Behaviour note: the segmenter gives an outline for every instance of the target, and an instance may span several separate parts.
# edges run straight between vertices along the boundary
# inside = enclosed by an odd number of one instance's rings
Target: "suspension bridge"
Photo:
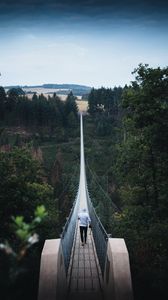
[[[81,113],[80,118],[80,174],[78,191],[69,216],[65,225],[60,239],[46,240],[44,246],[41,257],[38,300],[81,300],[85,299],[90,300],[133,300],[131,276],[128,251],[127,250],[124,239],[112,238],[109,237],[94,209],[88,190],[85,168],[84,146],[83,129],[83,117]],[[83,246],[81,245],[78,221],[78,213],[85,207],[88,211],[91,219],[92,229],[88,229],[87,243]]]

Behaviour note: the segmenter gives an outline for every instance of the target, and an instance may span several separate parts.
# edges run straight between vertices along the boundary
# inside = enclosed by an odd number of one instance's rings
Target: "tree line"
[[[21,89],[17,88],[12,88],[6,93],[4,88],[0,86],[0,121],[1,125],[14,126],[23,126],[31,128],[44,127],[50,128],[51,130],[57,127],[62,127],[71,126],[75,121],[77,117],[78,110],[76,102],[76,98],[71,91],[64,102],[55,94],[46,98],[43,94],[39,95],[35,94],[34,93],[31,100],[21,92]]]

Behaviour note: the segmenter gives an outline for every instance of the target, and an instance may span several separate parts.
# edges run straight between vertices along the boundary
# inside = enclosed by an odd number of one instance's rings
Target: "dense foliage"
[[[136,76],[136,81],[128,88],[123,92],[123,107],[125,111],[123,122],[124,139],[117,147],[118,153],[115,167],[123,209],[123,213],[120,217],[120,219],[114,218],[114,231],[121,236],[124,236],[130,251],[135,292],[136,299],[146,299],[150,297],[153,299],[163,299],[167,293],[168,275],[168,265],[167,261],[168,253],[168,240],[167,236],[168,224],[168,191],[167,186],[168,172],[167,168],[168,154],[168,68],[160,69],[152,69],[147,66],[140,65],[134,72]]]
[[[76,140],[77,132],[79,132],[79,126],[77,116],[78,111],[74,96],[71,92],[67,97],[66,101],[62,101],[55,95],[51,98],[46,99],[43,95],[38,96],[34,95],[32,101],[21,95],[20,90],[16,89],[12,89],[6,94],[3,88],[0,88],[0,114],[1,112],[0,145],[0,216],[1,220],[0,225],[0,284],[1,296],[5,299],[11,300],[18,299],[37,299],[39,268],[41,251],[43,246],[44,240],[50,238],[59,238],[63,226],[69,213],[77,187],[76,186],[76,177],[72,176],[76,174],[77,165],[69,165],[69,158],[72,156],[76,157],[76,152],[79,153],[79,139]],[[36,226],[36,232],[41,236],[39,240],[29,235]],[[78,149],[74,154],[71,150],[71,138],[77,145]],[[46,208],[47,214],[42,224],[38,225],[38,221],[45,212],[42,205]],[[36,216],[34,219],[34,210]]]
[[[148,67],[148,65],[140,65],[134,72],[135,76],[135,80],[129,87],[125,87],[122,94],[122,102],[119,108],[121,117],[117,123],[113,123],[113,129],[105,139],[106,145],[102,146],[100,138],[95,137],[97,144],[94,152],[103,158],[103,170],[105,165],[107,172],[101,173],[101,178],[106,176],[108,179],[108,193],[111,193],[111,198],[120,205],[122,212],[117,212],[112,214],[105,223],[106,229],[111,231],[115,237],[124,237],[129,250],[131,264],[135,299],[165,299],[165,296],[168,292],[168,265],[167,261],[168,255],[168,238],[167,234],[168,226],[168,191],[167,187],[168,173],[167,165],[168,159],[168,68],[159,68],[153,69]],[[97,210],[101,217],[103,209],[99,209],[101,202],[107,201],[105,196],[102,200],[92,185],[90,187],[97,202]],[[101,114],[98,106],[99,114],[93,118],[106,118],[106,112],[105,107],[101,107]],[[93,168],[96,163],[97,172],[101,172],[98,168],[96,162],[90,161],[89,165]],[[108,150],[108,165],[105,159]],[[95,135],[98,128],[95,123]],[[93,100],[93,105],[100,100]],[[106,149],[107,141],[110,148]]]
[[[27,146],[13,147],[8,151],[0,151],[0,166],[1,170],[0,179],[0,188],[1,192],[0,199],[0,215],[1,219],[0,226],[0,288],[3,299],[13,300],[17,299],[37,299],[40,259],[41,252],[43,245],[45,239],[54,238],[59,238],[62,231],[62,226],[64,225],[73,201],[77,188],[76,184],[78,177],[75,170],[74,176],[72,176],[73,167],[69,166],[70,178],[68,176],[68,169],[66,169],[66,177],[64,174],[63,167],[63,162],[61,162],[61,154],[59,150],[50,172],[47,176],[45,166],[32,156],[32,149],[28,144]],[[44,215],[45,211],[43,205],[45,206],[47,213],[43,222],[39,225],[40,218]],[[41,239],[36,239],[37,233],[38,233]]]
[[[10,224],[11,216],[22,215],[27,219],[25,220],[31,220],[32,215],[37,205],[44,204],[47,209],[52,202],[54,196],[53,189],[50,185],[44,182],[43,175],[40,165],[38,161],[32,158],[31,152],[27,149],[21,148],[15,148],[9,152],[0,152],[0,167],[1,171],[0,176],[0,204],[1,208],[0,213],[1,225],[0,229],[1,235],[1,241],[7,237],[13,240],[12,231]],[[57,209],[57,205],[55,202],[55,210]]]
[[[44,210],[40,205],[45,204],[46,208],[50,211],[51,207],[55,211],[53,215],[46,218],[45,225],[48,230],[51,228],[50,221],[54,222],[56,227],[58,223],[57,212],[57,204],[54,199],[53,188],[43,181],[43,177],[41,171],[40,166],[37,160],[33,159],[29,149],[14,148],[11,152],[0,152],[0,167],[1,171],[0,176],[0,219],[1,217],[0,230],[1,233],[0,238],[0,261],[1,267],[0,271],[1,293],[4,299],[29,299],[29,297],[36,298],[39,269],[39,263],[41,247],[46,234],[41,234],[41,242],[32,246],[27,248],[25,242],[26,244],[36,226],[38,231],[38,222],[43,214]],[[25,291],[26,280],[29,287],[29,292]],[[36,218],[34,219],[34,212],[37,206],[40,208],[36,210]],[[12,224],[12,217],[15,225],[15,230]],[[31,226],[27,224],[31,222]],[[31,258],[34,256],[35,260]],[[18,283],[20,287],[18,290]]]

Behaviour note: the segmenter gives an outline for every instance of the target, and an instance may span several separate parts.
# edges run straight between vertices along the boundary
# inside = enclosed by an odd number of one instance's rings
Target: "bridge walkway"
[[[97,256],[95,249],[92,233],[90,228],[88,229],[87,242],[83,247],[81,244],[80,238],[79,225],[77,229],[77,234],[74,247],[72,256],[69,269],[69,293],[68,300],[84,299],[91,300],[103,299],[102,296],[102,290],[101,286],[102,280],[101,272]]]
[[[102,299],[101,295],[101,283],[102,281],[100,267],[99,265],[91,230],[92,229],[88,228],[87,237],[87,243],[83,246],[81,245],[80,236],[79,226],[77,223],[76,228],[76,237],[74,240],[74,247],[72,252],[70,264],[69,269],[69,300],[80,299],[95,300]],[[88,212],[87,191],[87,187],[85,169],[84,149],[83,132],[83,121],[81,115],[81,156],[80,171],[79,194],[79,213],[82,208],[86,208]]]

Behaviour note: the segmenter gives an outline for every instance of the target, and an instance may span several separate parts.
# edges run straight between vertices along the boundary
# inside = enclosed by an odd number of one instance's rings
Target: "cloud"
[[[8,11],[12,11],[16,14],[23,10],[24,8],[28,10],[28,15],[34,8],[38,9],[37,13],[43,11],[44,8],[47,13],[51,13],[53,9],[57,13],[62,13],[62,15],[67,12],[71,12],[70,13],[78,11],[82,15],[87,15],[91,14],[94,15],[102,13],[110,13],[123,11],[126,13],[138,14],[155,13],[162,15],[168,10],[168,4],[167,0],[143,0],[139,1],[133,0],[47,0],[49,1],[43,0],[1,0],[0,7],[1,14]]]
[[[159,1],[155,0],[138,1],[132,0],[77,0],[20,0],[1,0],[0,5],[0,27],[8,28],[10,27],[12,31],[16,28],[22,26],[28,27],[32,26],[37,27],[47,27],[51,26],[60,29],[65,28],[68,30],[76,27],[80,28],[83,27],[97,28],[98,30],[102,27],[112,27],[136,24],[154,27],[166,27],[168,24],[168,3],[164,0]]]

